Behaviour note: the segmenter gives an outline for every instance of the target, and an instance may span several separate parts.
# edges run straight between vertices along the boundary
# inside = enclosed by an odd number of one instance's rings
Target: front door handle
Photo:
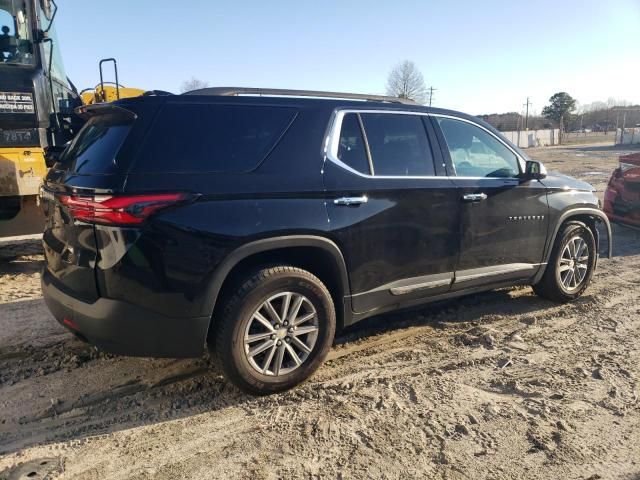
[[[466,194],[462,196],[463,201],[468,202],[479,202],[487,199],[488,198],[486,194],[484,193],[479,193],[475,194]]]
[[[341,197],[334,200],[334,205],[341,205],[350,206],[363,204],[368,202],[368,197],[365,195],[361,196],[355,197]]]

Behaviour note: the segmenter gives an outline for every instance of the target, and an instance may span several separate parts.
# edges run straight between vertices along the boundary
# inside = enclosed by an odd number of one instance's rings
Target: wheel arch
[[[262,239],[245,244],[230,253],[215,271],[208,287],[206,310],[211,316],[210,331],[226,297],[242,277],[259,267],[278,264],[287,264],[308,270],[324,282],[331,294],[335,305],[337,325],[339,329],[349,322],[350,309],[346,307],[345,299],[350,298],[350,289],[347,269],[341,250],[333,241],[327,238],[313,235],[291,235]]]
[[[612,258],[613,253],[612,250],[613,245],[611,225],[606,215],[600,209],[593,207],[582,207],[578,208],[573,208],[566,211],[561,214],[556,221],[546,246],[543,258],[543,264],[546,265],[549,260],[558,235],[562,226],[569,221],[580,221],[586,224],[592,232],[596,241],[596,249],[599,249],[599,233],[596,227],[596,222],[602,222],[605,226],[607,237],[607,258]],[[539,271],[534,279],[533,284],[539,282],[543,275],[546,268],[544,268]]]

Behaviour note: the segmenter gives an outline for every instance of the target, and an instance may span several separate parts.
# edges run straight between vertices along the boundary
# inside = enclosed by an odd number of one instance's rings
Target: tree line
[[[627,101],[610,98],[605,102],[597,102],[581,105],[567,92],[558,92],[551,96],[548,104],[542,110],[541,115],[529,115],[525,122],[525,116],[517,112],[497,113],[478,115],[485,121],[502,131],[524,130],[526,125],[529,130],[559,128],[564,132],[591,131],[611,131],[617,128],[640,126],[640,106]],[[431,104],[433,89],[427,88],[423,75],[415,63],[409,60],[404,60],[393,67],[387,76],[386,91],[388,96],[412,100],[419,104]],[[181,84],[181,93],[208,87],[209,83],[193,77]]]
[[[629,127],[634,127],[640,123],[640,105],[633,105],[630,101],[610,99],[606,102],[594,102],[590,104],[581,105],[566,92],[560,92],[553,95],[549,100],[549,104],[543,110],[541,115],[530,115],[527,123],[530,130],[554,128],[559,128],[562,122],[564,132],[603,132],[614,131],[618,128]],[[509,112],[478,115],[485,121],[502,131],[524,130],[525,116],[518,112]]]
[[[611,131],[617,128],[632,127],[640,124],[640,105],[634,105],[629,101],[610,98],[605,102],[594,102],[589,104],[581,105],[567,92],[558,92],[551,96],[548,104],[543,109],[540,115],[532,115],[527,117],[517,112],[498,113],[480,115],[478,116],[501,131],[525,130],[525,126],[531,130],[538,129],[561,128],[563,132],[590,131]],[[394,67],[389,74],[386,89],[389,96],[410,99],[422,104],[426,104],[429,94],[422,74],[413,62],[405,60]]]

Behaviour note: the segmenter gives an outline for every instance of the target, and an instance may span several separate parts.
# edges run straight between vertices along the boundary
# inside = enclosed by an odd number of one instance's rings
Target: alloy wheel
[[[247,359],[252,368],[265,375],[278,376],[288,374],[302,365],[309,357],[317,341],[319,327],[317,311],[309,299],[302,294],[286,291],[272,296],[263,302],[253,313],[246,327],[244,335],[244,350]]]
[[[589,262],[589,249],[587,244],[581,236],[574,236],[566,244],[558,261],[558,271],[562,285],[569,292],[574,291],[580,287],[587,275]]]

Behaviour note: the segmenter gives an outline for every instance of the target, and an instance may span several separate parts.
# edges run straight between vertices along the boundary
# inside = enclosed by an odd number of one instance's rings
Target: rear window
[[[118,173],[118,168],[115,157],[131,128],[132,121],[117,114],[104,114],[93,117],[88,121],[62,155],[60,162],[62,168],[80,174],[103,174]]]
[[[168,104],[163,107],[152,127],[152,131],[148,136],[141,149],[133,171],[140,173],[236,173],[249,171],[257,167],[273,148],[294,118],[296,113],[295,109],[263,106],[255,106],[188,104]]]

